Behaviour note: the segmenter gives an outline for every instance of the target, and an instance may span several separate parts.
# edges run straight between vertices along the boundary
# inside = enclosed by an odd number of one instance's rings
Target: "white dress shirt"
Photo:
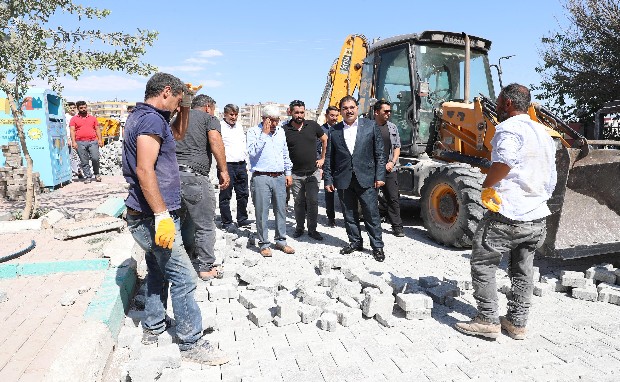
[[[245,161],[247,157],[246,141],[246,137],[242,126],[237,123],[233,126],[231,126],[224,120],[221,126],[221,134],[225,149],[226,162],[238,162]]]
[[[555,162],[555,145],[553,140],[547,132],[545,126],[531,120],[527,114],[521,114],[510,118],[496,126],[495,134],[491,142],[493,148],[492,153],[492,161],[507,164],[510,168],[508,175],[493,187],[503,199],[498,212],[510,219],[520,221],[527,221],[536,220],[550,215],[550,211],[546,203],[553,193],[557,179],[557,174]]]
[[[345,141],[347,147],[352,156],[354,151],[358,126],[358,117],[353,124],[349,125],[343,121],[344,126],[343,130],[343,134]]]

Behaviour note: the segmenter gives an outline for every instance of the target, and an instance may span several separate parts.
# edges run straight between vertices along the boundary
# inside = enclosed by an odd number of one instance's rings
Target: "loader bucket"
[[[553,195],[548,204],[552,214],[547,220],[547,236],[541,251],[544,255],[568,259],[616,252],[620,253],[620,150],[590,150],[585,157],[579,158],[581,150],[563,147],[556,152],[556,164],[558,172],[558,181]]]

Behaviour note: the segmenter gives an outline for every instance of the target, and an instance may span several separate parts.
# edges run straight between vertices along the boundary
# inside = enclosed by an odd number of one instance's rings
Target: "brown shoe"
[[[504,316],[501,316],[500,319],[501,328],[508,334],[508,336],[516,340],[525,340],[527,331],[525,327],[518,327],[516,326]]]
[[[267,247],[260,250],[260,254],[264,257],[272,257],[272,253],[270,248],[268,247]]]
[[[456,329],[461,332],[469,335],[480,336],[488,338],[495,339],[500,335],[501,329],[500,325],[487,322],[477,316],[469,322],[459,322],[454,325]]]
[[[276,243],[275,248],[287,254],[294,254],[295,252],[295,250],[291,247],[287,245],[281,245],[277,244]]]

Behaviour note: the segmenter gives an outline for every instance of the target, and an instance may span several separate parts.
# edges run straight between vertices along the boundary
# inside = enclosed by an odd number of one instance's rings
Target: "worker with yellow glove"
[[[182,359],[209,365],[218,365],[228,362],[229,357],[202,338],[202,316],[194,297],[197,279],[193,266],[183,246],[180,230],[180,220],[176,213],[181,206],[181,188],[178,162],[176,158],[176,139],[182,139],[186,130],[192,95],[191,89],[174,76],[164,73],[156,73],[147,82],[144,103],[138,103],[125,124],[123,147],[123,174],[129,186],[126,202],[128,227],[134,239],[145,252],[148,274],[142,344],[153,344],[158,342],[158,336],[172,324],[166,313],[167,289],[169,285],[179,347]],[[177,118],[169,125],[170,114],[178,110]]]
[[[500,123],[492,140],[492,164],[482,185],[481,202],[488,210],[478,225],[472,245],[471,268],[475,299],[477,303],[478,313],[471,321],[455,323],[456,329],[466,334],[496,339],[503,329],[512,339],[524,339],[526,335],[526,325],[533,292],[533,263],[534,253],[544,242],[546,231],[546,218],[550,213],[547,203],[556,185],[555,148],[553,140],[547,133],[544,126],[530,119],[527,113],[531,99],[529,90],[522,85],[511,84],[503,88],[497,100],[497,116]],[[508,295],[507,313],[504,317],[499,316],[495,275],[498,266],[504,254],[508,254],[508,273],[512,283],[511,291]]]

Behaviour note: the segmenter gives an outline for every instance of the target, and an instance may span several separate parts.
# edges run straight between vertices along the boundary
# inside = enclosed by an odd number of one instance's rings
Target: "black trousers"
[[[226,189],[219,191],[219,206],[222,225],[226,226],[227,225],[232,224],[232,214],[230,208],[230,201],[232,197],[233,188],[236,195],[237,206],[236,217],[238,223],[248,219],[247,210],[247,205],[249,196],[248,185],[248,175],[245,161],[241,162],[228,162],[227,166],[230,178],[230,186]]]
[[[381,187],[381,194],[379,198],[379,209],[381,216],[386,216],[393,228],[402,228],[402,221],[400,211],[399,197],[400,199],[397,172],[394,171],[390,173],[386,173],[385,185]]]

